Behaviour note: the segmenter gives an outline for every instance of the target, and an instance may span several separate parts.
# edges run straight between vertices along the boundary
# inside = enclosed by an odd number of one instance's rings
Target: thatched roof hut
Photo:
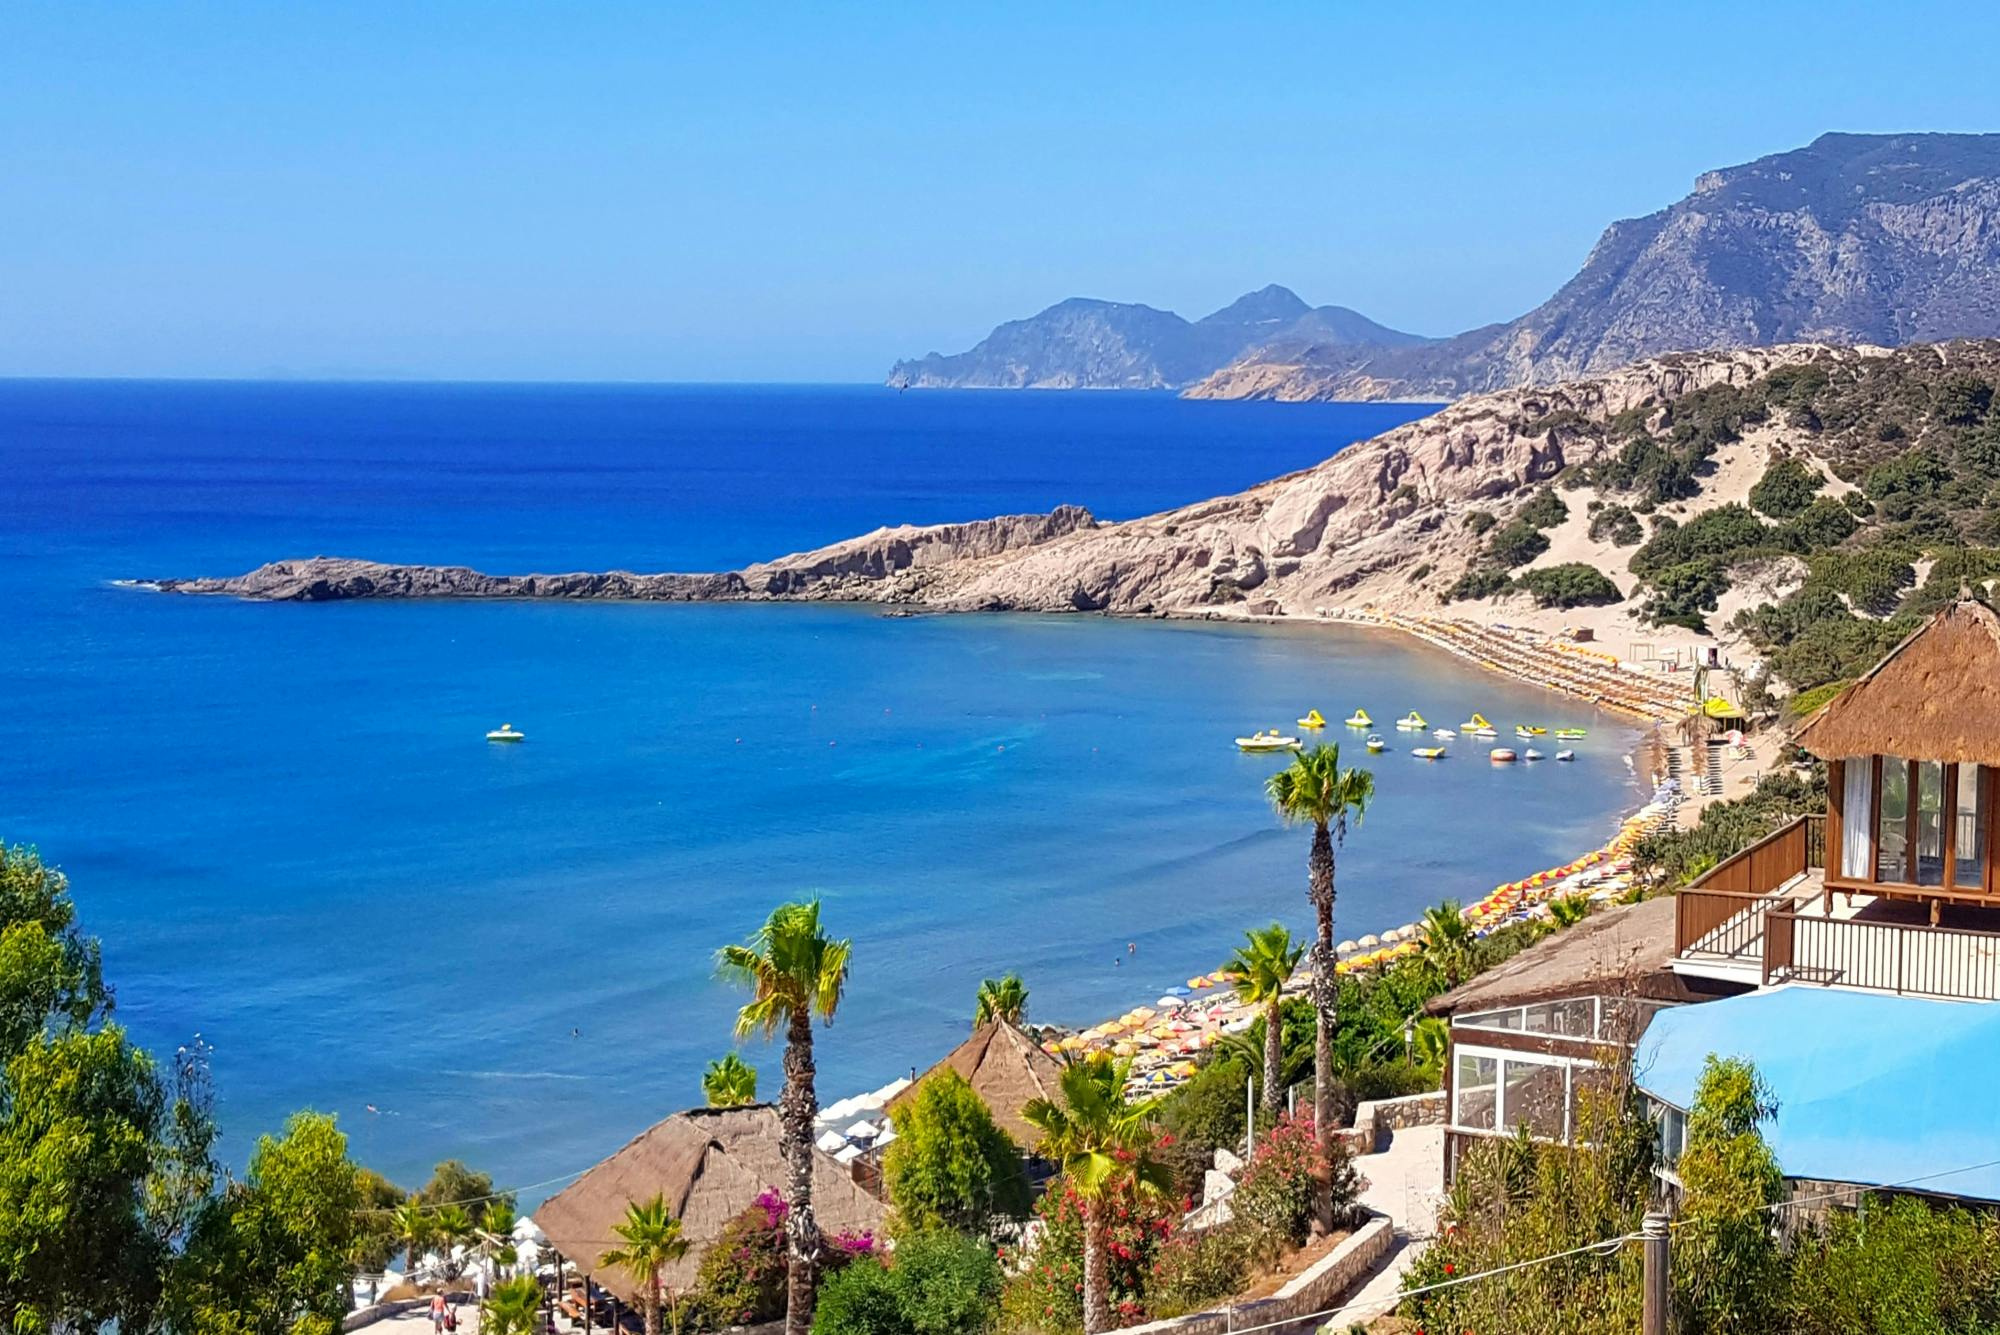
[[[2000,765],[2000,615],[1969,599],[1944,609],[1809,719],[1799,734],[1800,745],[1822,758],[1881,755],[1912,757],[1947,763]]]
[[[1021,1109],[1035,1098],[1058,1099],[1061,1064],[1042,1049],[1035,1039],[1014,1024],[995,1020],[981,1027],[887,1105],[891,1113],[910,1103],[929,1075],[948,1068],[955,1071],[967,1081],[992,1113],[995,1121],[1024,1151],[1032,1150],[1041,1133],[1021,1116]]]
[[[1427,1002],[1424,1009],[1432,1015],[1447,1016],[1558,999],[1596,995],[1616,995],[1675,1002],[1705,999],[1707,993],[1691,990],[1689,982],[1670,968],[1675,952],[1675,904],[1672,896],[1662,896],[1635,904],[1604,906],[1573,926],[1533,944],[1507,960]]]
[[[727,1223],[771,1187],[782,1189],[787,1176],[780,1154],[780,1121],[773,1105],[759,1104],[726,1109],[695,1109],[673,1115],[649,1128],[535,1210],[534,1218],[557,1250],[619,1297],[636,1303],[639,1294],[626,1275],[599,1264],[598,1257],[619,1244],[612,1227],[623,1219],[628,1205],[661,1194],[690,1244],[686,1257],[666,1272],[668,1285],[691,1286],[700,1259]],[[815,1149],[813,1204],[817,1221],[826,1233],[880,1229],[887,1207],[854,1182],[845,1168]]]

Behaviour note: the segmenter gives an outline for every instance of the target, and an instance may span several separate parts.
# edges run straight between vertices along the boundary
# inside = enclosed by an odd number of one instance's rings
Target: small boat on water
[[[1433,760],[1443,758],[1446,754],[1446,748],[1439,746],[1415,748],[1412,752],[1413,756],[1427,760]]]
[[[525,734],[517,729],[510,723],[503,723],[500,728],[488,732],[485,736],[489,742],[519,742],[525,740]]]
[[[1261,731],[1249,737],[1239,737],[1234,740],[1239,748],[1247,752],[1270,752],[1299,749],[1300,745],[1298,738],[1281,735],[1275,728],[1268,731]]]
[[[1485,729],[1491,729],[1492,725],[1484,718],[1483,714],[1474,712],[1468,720],[1460,725],[1460,731],[1469,733]]]
[[[1553,735],[1560,740],[1578,740],[1587,736],[1587,729],[1571,727],[1556,729]]]
[[[1324,717],[1316,708],[1309,711],[1307,715],[1297,720],[1297,725],[1303,728],[1314,729],[1324,728],[1326,721]]]
[[[1523,758],[1528,761],[1536,761],[1544,758],[1543,753],[1531,747],[1525,750]]]
[[[1432,737],[1442,740],[1449,740],[1457,737],[1457,732],[1450,728],[1439,728],[1432,731]]]
[[[1380,734],[1372,733],[1367,737],[1365,745],[1368,751],[1378,753],[1384,749],[1385,743]]]
[[[1354,714],[1344,720],[1346,726],[1353,728],[1369,728],[1373,726],[1372,719],[1365,709],[1357,709]]]
[[[1399,730],[1420,731],[1428,727],[1427,721],[1413,709],[1403,717],[1396,721],[1395,725]]]
[[[1546,735],[1547,731],[1546,727],[1522,724],[1518,724],[1515,730],[1518,738],[1529,739]]]
[[[1575,757],[1575,751],[1568,749],[1564,749],[1556,752],[1554,758],[1560,762],[1565,762],[1574,761]]]
[[[1498,763],[1509,763],[1517,760],[1517,755],[1511,748],[1497,747],[1489,750],[1489,760]]]

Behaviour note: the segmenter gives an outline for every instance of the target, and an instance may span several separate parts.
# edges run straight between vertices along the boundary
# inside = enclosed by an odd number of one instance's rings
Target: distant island
[[[1310,307],[1290,289],[1271,284],[1195,321],[1151,306],[1078,297],[1062,301],[1029,318],[1002,324],[971,350],[950,356],[935,353],[895,364],[887,383],[899,388],[1177,389],[1196,382],[1260,348],[1322,345],[1400,347],[1421,345],[1429,340],[1389,328],[1342,306]]]
[[[1004,387],[1183,388],[1188,397],[1209,399],[1340,400],[1442,400],[1517,387],[1556,384],[1671,352],[1815,343],[1893,347],[1910,343],[2000,336],[2000,134],[1824,134],[1809,146],[1701,174],[1689,196],[1651,215],[1611,223],[1576,274],[1545,302],[1516,319],[1436,340],[1400,334],[1337,306],[1311,310],[1284,288],[1268,288],[1193,324],[1148,307],[1073,300],[1004,326],[969,352],[898,363],[890,383],[910,387]]]

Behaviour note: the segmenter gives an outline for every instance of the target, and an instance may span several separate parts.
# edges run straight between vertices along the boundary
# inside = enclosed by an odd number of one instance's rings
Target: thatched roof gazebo
[[[553,1247],[601,1286],[628,1302],[638,1303],[639,1292],[624,1273],[599,1264],[598,1257],[619,1244],[612,1227],[624,1218],[628,1205],[661,1193],[689,1243],[687,1256],[666,1271],[666,1284],[683,1288],[692,1285],[700,1259],[727,1224],[770,1188],[782,1189],[788,1177],[780,1153],[780,1121],[774,1105],[758,1104],[726,1109],[699,1108],[676,1114],[649,1128],[535,1210],[534,1217]],[[887,1207],[854,1182],[845,1167],[815,1149],[813,1204],[819,1226],[828,1233],[881,1229]]]
[[[1800,745],[1829,763],[1826,889],[1929,903],[1934,923],[1943,903],[1995,904],[2000,896],[1989,851],[1995,837],[1993,788],[2000,771],[2000,616],[1978,602],[1965,599],[1941,611],[1809,719],[1799,734]]]
[[[912,1102],[929,1075],[948,1068],[962,1076],[987,1106],[997,1124],[1024,1152],[1032,1151],[1041,1134],[1020,1113],[1029,1102],[1038,1098],[1059,1099],[1061,1064],[1042,1049],[1035,1039],[1016,1025],[996,1020],[976,1029],[972,1035],[887,1104],[891,1113]]]

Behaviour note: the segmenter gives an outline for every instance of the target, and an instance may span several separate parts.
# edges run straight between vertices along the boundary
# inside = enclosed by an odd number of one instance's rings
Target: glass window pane
[[[1552,1139],[1562,1139],[1565,1135],[1566,1080],[1564,1066],[1524,1062],[1510,1058],[1504,1063],[1505,1075],[1504,1113],[1509,1130],[1525,1125],[1532,1135]]]
[[[1944,766],[1938,762],[1920,762],[1917,767],[1918,801],[1917,828],[1915,840],[1916,860],[1916,883],[1923,885],[1943,885],[1943,824]]]
[[[1879,850],[1879,880],[1887,882],[1907,882],[1909,878],[1905,857],[1908,798],[1907,762],[1900,757],[1884,756],[1882,760],[1881,795],[1878,814],[1877,839]]]
[[[1589,997],[1532,1005],[1525,1008],[1525,1028],[1529,1032],[1590,1038],[1594,1022],[1593,1004]]]
[[[1457,1057],[1454,1091],[1455,1103],[1453,1122],[1458,1126],[1472,1129],[1493,1130],[1496,1126],[1496,1092],[1498,1063],[1495,1058],[1459,1053]]]
[[[1975,764],[1959,764],[1956,811],[1954,883],[1959,888],[1974,888],[1984,886],[1986,804],[1980,780],[1981,767]]]
[[[1603,1013],[1597,1038],[1629,1046],[1636,1045],[1644,1033],[1653,1015],[1666,1004],[1638,998],[1605,998],[1602,1003]]]
[[[1873,802],[1873,764],[1871,756],[1847,757],[1843,762],[1841,873],[1851,879],[1870,880],[1875,830]]]
[[[1461,1016],[1454,1019],[1453,1023],[1455,1027],[1472,1026],[1513,1030],[1518,1030],[1521,1026],[1521,1012],[1519,1008],[1510,1008],[1505,1010],[1485,1012]]]

